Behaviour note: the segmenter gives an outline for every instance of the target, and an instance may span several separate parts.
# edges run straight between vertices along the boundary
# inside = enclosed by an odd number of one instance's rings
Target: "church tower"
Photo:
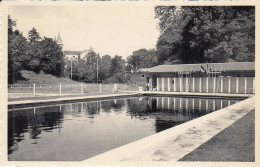
[[[63,46],[63,45],[60,34],[59,32],[57,38],[58,39],[54,38],[54,42],[55,40],[59,46],[60,44],[61,49]]]

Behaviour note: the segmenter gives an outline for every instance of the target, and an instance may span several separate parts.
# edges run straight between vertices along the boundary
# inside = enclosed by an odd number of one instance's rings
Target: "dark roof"
[[[153,73],[168,72],[189,71],[195,71],[193,72],[200,71],[203,67],[207,72],[211,67],[212,71],[254,71],[255,69],[255,62],[231,62],[229,63],[212,63],[194,64],[185,64],[167,65],[161,65],[150,68],[149,71]]]
[[[79,55],[83,52],[79,51],[64,51],[64,54],[67,55]]]

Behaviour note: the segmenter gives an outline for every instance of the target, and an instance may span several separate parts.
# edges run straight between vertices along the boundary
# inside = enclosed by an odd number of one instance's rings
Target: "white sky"
[[[136,6],[130,5],[126,6],[112,5],[108,6],[100,5],[93,5],[89,6],[74,6],[72,7],[66,6],[13,6],[9,7],[9,14],[14,21],[15,19],[17,24],[16,28],[23,32],[23,36],[28,37],[28,31],[35,27],[43,38],[43,36],[54,38],[59,32],[60,34],[64,45],[63,50],[69,50],[82,51],[91,47],[102,56],[108,54],[112,56],[117,55],[122,56],[125,58],[133,53],[133,51],[143,48],[150,49],[155,47],[159,35],[159,31],[157,25],[158,20],[154,19],[154,7],[150,5],[142,5]]]

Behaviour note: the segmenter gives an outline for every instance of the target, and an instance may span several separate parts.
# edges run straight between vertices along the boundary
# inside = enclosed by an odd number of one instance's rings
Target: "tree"
[[[110,75],[112,76],[117,73],[121,73],[123,70],[123,62],[125,61],[123,61],[121,56],[117,56],[117,54],[113,59],[112,57],[110,68],[109,72],[110,70]]]
[[[157,65],[158,64],[157,61],[156,53],[154,49],[149,50],[145,49],[140,49],[136,51],[135,51],[127,58],[128,70],[137,70],[141,68],[149,68]]]
[[[8,15],[8,33],[10,36],[13,32],[13,27],[16,27],[16,21],[14,21],[12,20],[10,15]]]
[[[110,73],[109,71],[111,63],[111,59],[112,59],[110,55],[104,55],[103,57],[102,55],[101,61],[99,65],[100,69],[99,67],[99,75],[101,80],[105,80],[110,77]]]
[[[21,73],[21,69],[25,68],[29,61],[28,50],[29,46],[27,41],[25,37],[23,37],[22,32],[21,34],[18,30],[14,30],[12,29],[16,26],[16,22],[11,19],[9,15],[8,17],[8,83],[13,83],[17,81],[18,79],[22,79]]]
[[[27,70],[29,70],[39,73],[41,69],[40,65],[42,57],[43,59],[43,54],[41,53],[42,49],[40,45],[40,41],[41,39],[39,35],[39,34],[35,28],[34,28],[28,32],[28,37],[30,48],[28,51],[29,51],[30,59],[30,61],[27,67]]]
[[[80,80],[86,82],[95,82],[98,80],[100,80],[100,71],[98,71],[98,75],[99,74],[97,77],[97,71],[99,66],[100,69],[100,67],[101,59],[98,53],[95,52],[93,48],[91,48],[84,53],[86,53],[83,58],[84,59],[80,59],[77,61],[73,62],[73,68],[75,69],[73,72],[73,79],[76,80]],[[97,62],[98,64],[98,66],[97,67]],[[70,69],[70,64],[69,67]]]
[[[109,82],[117,83],[115,82],[124,83],[125,81],[125,61],[121,56],[117,56],[116,54],[116,56],[112,58],[110,68],[109,70],[110,74],[111,77],[108,79],[108,83]]]
[[[192,6],[186,6],[181,8],[165,6],[157,6],[155,9],[155,17],[159,19],[159,26],[161,34],[157,42],[157,54],[159,63],[162,64],[166,61],[174,63],[192,63],[215,62],[242,61],[254,61],[254,38],[255,34],[254,30],[255,24],[254,11],[255,11],[254,7],[246,6],[241,7],[237,6]]]
[[[41,39],[41,37],[40,37],[38,32],[33,26],[32,31],[31,29],[28,33],[28,38],[31,43],[36,43],[40,41]]]
[[[39,47],[41,51],[41,55],[39,61],[39,69],[45,72],[46,73],[51,74],[57,76],[61,76],[61,75],[64,70],[64,64],[65,66],[64,60],[64,56],[62,50],[62,48],[51,38],[47,38],[45,36],[43,40],[39,42]]]
[[[46,73],[51,74],[57,76],[61,76],[64,69],[64,56],[61,48],[53,39],[44,37],[44,39],[40,38],[39,34],[35,28],[29,31],[28,36],[28,41],[19,30],[14,30],[15,25],[16,27],[16,22],[12,20],[10,16],[8,18],[8,83],[14,83],[19,79],[23,79],[21,75],[21,70],[31,70],[38,73],[42,70]]]

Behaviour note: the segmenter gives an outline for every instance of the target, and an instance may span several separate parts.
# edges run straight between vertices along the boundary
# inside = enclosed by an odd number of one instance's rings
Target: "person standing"
[[[146,91],[149,91],[149,82],[147,82],[146,85]]]

